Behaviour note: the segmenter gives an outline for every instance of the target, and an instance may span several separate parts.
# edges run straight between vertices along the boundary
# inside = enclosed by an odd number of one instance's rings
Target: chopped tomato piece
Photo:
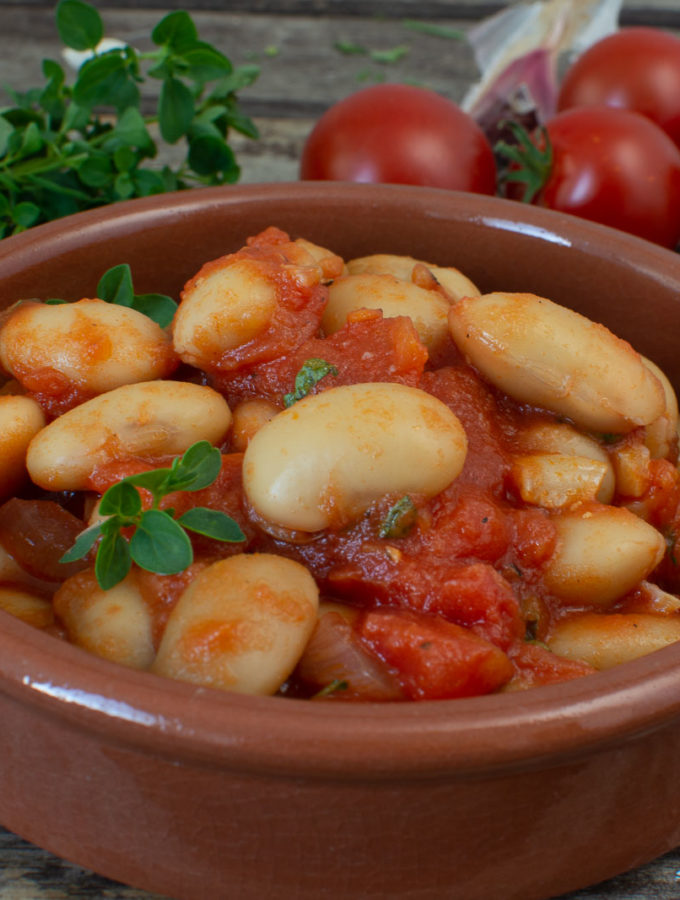
[[[337,368],[337,374],[321,379],[311,392],[315,393],[337,386],[363,382],[390,381],[416,386],[428,359],[428,353],[410,319],[404,317],[384,318],[379,311],[370,311],[370,314],[353,317],[343,328],[328,338],[310,338],[288,355],[253,369],[219,377],[215,381],[215,386],[225,394],[231,406],[241,400],[257,396],[281,404],[283,396],[293,390],[296,375],[307,359],[320,358]]]
[[[595,669],[583,662],[568,659],[552,652],[539,644],[526,642],[519,643],[510,651],[509,656],[515,670],[512,680],[506,686],[506,690],[520,690],[542,685],[562,682],[594,673]]]
[[[409,611],[397,611],[381,609],[360,614],[356,627],[363,642],[381,659],[396,670],[405,693],[410,700],[445,699],[482,695],[497,690],[511,679],[514,670],[509,658],[497,647],[466,629],[437,616],[419,615]]]

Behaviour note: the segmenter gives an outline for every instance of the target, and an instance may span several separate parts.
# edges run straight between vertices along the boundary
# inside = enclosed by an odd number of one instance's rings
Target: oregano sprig
[[[100,539],[95,558],[95,576],[102,590],[111,589],[127,576],[133,562],[142,568],[160,574],[175,574],[185,570],[193,561],[193,550],[187,530],[223,542],[239,542],[245,540],[243,532],[233,519],[220,511],[204,507],[193,507],[178,518],[174,518],[174,509],[159,509],[160,500],[175,491],[198,491],[212,484],[220,473],[221,457],[219,450],[206,441],[200,441],[188,448],[183,455],[174,459],[170,467],[160,468],[126,477],[109,488],[102,496],[99,508],[101,521],[81,532],[74,544],[59,560],[66,563],[84,559]],[[145,510],[139,488],[149,491],[152,497],[151,507]]]
[[[154,320],[160,327],[165,328],[172,322],[178,304],[169,296],[155,293],[145,294],[135,294],[130,266],[126,264],[120,264],[107,270],[99,280],[96,291],[97,298],[113,304],[132,308]],[[64,304],[68,302],[57,298],[50,298],[44,301],[50,305]]]
[[[254,139],[259,135],[254,124],[238,107],[237,92],[257,79],[259,69],[252,65],[236,68],[220,50],[199,38],[195,23],[183,9],[167,14],[150,34],[155,48],[146,53],[115,42],[102,43],[104,28],[99,10],[82,0],[60,0],[56,8],[56,27],[66,47],[87,55],[73,83],[68,85],[64,69],[56,60],[43,60],[44,85],[21,93],[5,87],[11,104],[0,108],[0,238],[75,212],[134,197],[141,197],[195,186],[234,183],[241,174],[227,137],[232,129]],[[174,167],[152,162],[164,144],[157,145],[149,128],[157,124],[162,141],[172,145],[184,141],[185,157]],[[141,88],[148,78],[161,81],[153,115],[142,112]]]
[[[97,288],[97,297],[104,301],[132,308],[148,316],[164,328],[171,323],[177,308],[177,303],[171,298],[165,295],[155,293],[143,294],[135,294],[130,266],[124,263],[113,267],[106,271],[99,281]]]

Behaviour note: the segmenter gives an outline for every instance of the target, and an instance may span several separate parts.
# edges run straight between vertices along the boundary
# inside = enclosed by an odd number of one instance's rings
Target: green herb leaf
[[[144,512],[136,529],[130,540],[129,550],[133,561],[143,569],[161,574],[176,574],[186,569],[193,562],[193,553],[191,543],[186,533],[178,522],[161,510],[152,509]]]
[[[191,140],[188,159],[192,169],[200,175],[209,175],[214,172],[233,173],[238,177],[239,169],[232,150],[220,136],[205,134]]]
[[[79,534],[73,546],[60,558],[59,562],[64,563],[70,563],[84,558],[91,550],[102,532],[102,524],[98,523],[91,526]]]
[[[177,309],[177,303],[171,298],[165,295],[157,294],[143,294],[141,295],[135,295],[132,304],[132,308],[154,320],[161,328],[167,328],[171,323]]]
[[[81,51],[96,48],[103,36],[103,25],[100,14],[94,7],[80,0],[60,0],[56,9],[56,23],[60,38],[66,46]]]
[[[285,407],[290,407],[296,402],[308,395],[315,385],[328,375],[338,376],[338,368],[322,359],[316,358],[309,358],[303,365],[295,377],[294,391],[285,395],[283,399]]]
[[[369,52],[366,47],[349,41],[338,41],[332,46],[339,52],[345,55],[365,55]]]
[[[333,694],[339,691],[348,691],[349,685],[347,681],[340,679],[334,679],[330,683],[313,695],[312,699],[320,699]]]
[[[443,39],[462,40],[466,40],[466,35],[463,31],[446,26],[439,25],[434,23],[410,19],[404,19],[401,24],[407,29]]]
[[[142,502],[138,491],[128,482],[124,480],[114,485],[105,492],[100,503],[99,512],[102,516],[117,516],[123,519],[133,519],[142,511]]]
[[[207,537],[226,542],[239,542],[245,540],[245,536],[236,522],[230,517],[220,511],[202,507],[195,507],[188,510],[177,520],[182,527]]]
[[[202,489],[213,483],[220,473],[222,462],[221,452],[207,441],[199,441],[191,446],[182,456],[174,461],[168,483],[167,493],[180,490],[194,492]]]
[[[163,139],[170,144],[175,144],[188,131],[194,116],[194,99],[190,90],[177,78],[171,77],[165,79],[161,88],[159,104],[159,125]]]
[[[104,590],[109,590],[125,579],[131,568],[131,560],[129,544],[122,536],[118,530],[105,533],[98,548],[95,563],[95,576],[100,587]]]
[[[132,308],[154,320],[160,327],[165,328],[171,323],[177,308],[177,303],[169,297],[159,294],[135,294],[130,267],[126,264],[121,264],[106,271],[99,282],[97,288],[97,297],[111,303]]]
[[[409,53],[409,47],[403,45],[402,45],[386,50],[374,50],[370,52],[370,58],[375,62],[382,64],[392,64],[397,62]]]
[[[134,295],[133,285],[130,267],[128,264],[121,264],[107,270],[99,281],[97,288],[97,298],[114,304],[128,307],[132,306]]]
[[[179,52],[189,47],[197,40],[198,34],[194,23],[189,14],[183,10],[178,10],[167,15],[156,25],[152,32],[151,37],[154,43],[160,46],[166,46]]]
[[[384,538],[397,539],[407,536],[417,521],[417,509],[411,498],[407,494],[391,507],[381,525],[379,532],[379,537]]]
[[[28,201],[25,201],[15,206],[12,212],[12,218],[16,225],[22,230],[29,228],[36,223],[40,215],[40,210],[37,205]]]
[[[512,120],[499,122],[499,128],[509,130],[515,139],[515,143],[511,144],[506,141],[498,141],[493,149],[496,154],[507,159],[510,164],[502,175],[502,182],[524,183],[524,191],[521,200],[530,204],[545,184],[552,170],[553,154],[549,136],[545,128],[540,128],[537,140],[533,139],[522,125]]]
[[[196,42],[193,46],[182,53],[182,59],[187,67],[186,76],[191,78],[198,82],[204,82],[219,79],[228,75],[232,72],[232,64],[228,58],[215,48],[202,42]]]

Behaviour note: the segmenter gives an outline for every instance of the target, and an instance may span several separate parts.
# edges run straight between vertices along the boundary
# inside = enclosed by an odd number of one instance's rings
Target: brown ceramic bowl
[[[392,898],[466,900],[540,900],[596,882],[662,854],[680,843],[680,644],[594,676],[518,694],[394,705],[322,704],[289,699],[230,695],[117,667],[0,614],[0,823],[52,852],[113,878],[179,898],[238,898],[242,900]],[[0,296],[2,305],[29,296],[76,298],[91,293],[104,269],[125,260],[131,264],[137,290],[175,293],[203,262],[239,246],[245,237],[272,223],[348,255],[387,250],[459,266],[484,289],[532,290],[601,320],[654,360],[680,385],[680,258],[655,246],[594,225],[498,199],[425,189],[314,183],[212,189],[131,202],[50,224],[0,243]]]

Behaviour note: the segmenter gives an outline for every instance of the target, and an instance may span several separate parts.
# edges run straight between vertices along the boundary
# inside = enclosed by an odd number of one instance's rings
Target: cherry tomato
[[[609,106],[639,112],[657,123],[680,146],[680,39],[669,33],[650,27],[634,27],[621,30],[599,41],[583,53],[566,72],[558,95],[558,110],[591,105]]]
[[[626,231],[673,249],[680,239],[680,150],[660,128],[637,113],[604,107],[583,107],[559,113],[546,124],[553,152],[553,165],[547,180],[535,199],[535,203]]]
[[[496,190],[496,168],[492,150],[480,127],[454,103],[432,91],[407,85],[387,84],[366,88],[338,102],[323,114],[308,137],[303,148],[300,173],[302,179],[413,184],[490,194]]]

